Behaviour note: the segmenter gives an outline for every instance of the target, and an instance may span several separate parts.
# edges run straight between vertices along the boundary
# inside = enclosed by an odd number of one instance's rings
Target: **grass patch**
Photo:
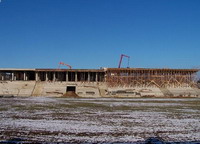
[[[8,109],[9,108],[2,107],[1,109],[0,107],[0,111],[7,111]]]

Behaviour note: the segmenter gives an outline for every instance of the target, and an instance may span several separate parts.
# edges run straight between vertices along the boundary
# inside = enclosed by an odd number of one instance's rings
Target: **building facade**
[[[171,96],[192,95],[196,96],[200,93],[197,88],[196,75],[199,69],[157,69],[135,68],[104,68],[102,69],[0,69],[0,95],[7,95],[38,96],[61,96],[68,91],[73,91],[78,95],[84,97],[116,97],[120,96],[127,97],[155,96]]]

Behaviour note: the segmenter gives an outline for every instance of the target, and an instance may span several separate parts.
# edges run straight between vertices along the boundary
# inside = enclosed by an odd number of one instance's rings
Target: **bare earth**
[[[61,98],[39,97],[19,97],[15,98],[0,98],[0,140],[4,140],[19,137],[35,142],[37,141],[44,142],[130,142],[143,141],[150,137],[160,137],[166,141],[200,141],[200,99],[149,99],[145,98],[139,99],[119,99],[105,98],[91,99]]]

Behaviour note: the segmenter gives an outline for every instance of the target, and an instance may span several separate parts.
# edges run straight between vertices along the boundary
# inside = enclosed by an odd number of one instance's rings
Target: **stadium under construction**
[[[0,68],[0,95],[28,96],[62,96],[66,93],[70,92],[74,92],[77,96],[84,97],[200,97],[200,90],[198,87],[196,80],[198,69],[160,69],[138,68],[112,68],[90,69],[7,69]]]

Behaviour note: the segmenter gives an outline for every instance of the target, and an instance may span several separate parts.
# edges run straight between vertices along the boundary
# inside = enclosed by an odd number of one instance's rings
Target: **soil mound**
[[[64,95],[63,93],[63,97],[69,97],[78,98],[79,97],[76,93],[72,91],[70,91],[66,92]]]

